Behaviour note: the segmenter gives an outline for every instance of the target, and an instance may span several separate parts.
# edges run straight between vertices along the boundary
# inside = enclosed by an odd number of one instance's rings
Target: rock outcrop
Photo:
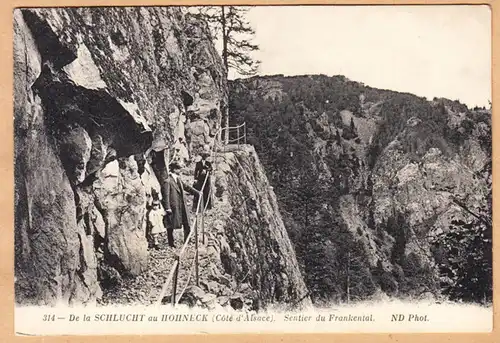
[[[246,308],[256,310],[274,304],[286,304],[292,308],[310,305],[309,294],[304,282],[296,257],[295,252],[283,222],[274,192],[268,181],[263,168],[252,145],[244,145],[239,147],[226,146],[225,151],[217,153],[215,157],[214,192],[214,209],[208,212],[209,229],[207,229],[206,245],[200,252],[200,289],[194,289],[192,298],[197,299],[196,292],[206,297],[211,294],[215,296],[213,300],[222,306],[230,306],[236,309]]]
[[[147,255],[144,215],[153,188],[159,193],[159,183],[151,167],[151,150],[169,153],[175,145],[180,153],[177,157],[187,162],[203,145],[212,143],[221,122],[221,108],[228,103],[224,68],[210,38],[206,24],[183,14],[179,8],[169,7],[145,8],[73,8],[19,9],[14,12],[15,148],[15,225],[16,301],[23,304],[92,303],[102,293],[96,275],[118,273],[122,276],[136,276],[146,267]]]

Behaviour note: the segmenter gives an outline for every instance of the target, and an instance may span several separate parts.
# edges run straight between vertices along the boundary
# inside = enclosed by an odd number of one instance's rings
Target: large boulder
[[[94,181],[94,190],[99,211],[103,214],[103,218],[107,225],[105,258],[120,271],[136,276],[146,269],[148,254],[145,227],[146,195],[146,190],[139,175],[136,160],[132,156],[111,162],[101,172],[98,180]]]

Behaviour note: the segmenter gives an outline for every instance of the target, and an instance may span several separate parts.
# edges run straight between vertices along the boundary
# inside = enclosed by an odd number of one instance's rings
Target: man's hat
[[[206,143],[203,147],[202,151],[200,152],[200,156],[205,157],[209,157],[211,154],[209,145],[206,145]]]
[[[179,163],[174,161],[169,164],[169,169],[172,170],[178,170],[182,168]]]

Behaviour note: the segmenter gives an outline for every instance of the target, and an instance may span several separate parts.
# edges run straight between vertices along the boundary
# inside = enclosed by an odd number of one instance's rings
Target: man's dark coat
[[[198,192],[192,187],[182,181],[178,175],[176,183],[174,177],[170,174],[164,186],[164,192],[165,196],[163,200],[163,206],[166,211],[171,210],[171,214],[166,216],[167,226],[170,230],[179,229],[182,225],[184,228],[184,238],[186,238],[190,230],[189,218],[185,199],[186,191],[192,194],[197,194]]]

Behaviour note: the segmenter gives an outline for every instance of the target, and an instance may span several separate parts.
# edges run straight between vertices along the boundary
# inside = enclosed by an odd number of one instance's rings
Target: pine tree
[[[347,303],[357,300],[366,298],[366,296],[373,294],[376,288],[372,278],[371,273],[368,267],[366,256],[362,246],[359,242],[354,240],[346,230],[343,235],[341,230],[340,234],[335,235],[340,238],[337,243],[337,255],[336,259],[341,267],[338,272],[338,280],[343,286],[344,295],[343,297]]]
[[[408,239],[408,225],[406,224],[405,215],[401,213],[397,213],[394,218],[389,218],[388,225],[386,230],[395,238],[395,240],[392,251],[391,258],[392,262],[395,263],[402,264],[405,258],[405,254],[406,246]]]
[[[246,6],[204,6],[198,8],[197,15],[206,20],[210,24],[214,37],[221,40],[222,44],[222,55],[225,68],[227,72],[232,68],[241,75],[250,76],[256,73],[261,62],[252,58],[251,53],[260,49],[257,45],[251,42],[256,32],[244,18],[250,7]]]
[[[340,146],[342,146],[342,142],[339,130],[337,128],[336,131],[336,137],[335,137],[337,145]]]
[[[261,62],[252,58],[251,53],[259,49],[257,45],[252,43],[252,39],[255,33],[249,22],[245,20],[245,16],[250,7],[236,6],[203,6],[197,8],[195,15],[207,21],[215,38],[222,40],[222,57],[227,76],[231,68],[241,75],[249,76],[257,73],[260,63]],[[229,141],[229,109],[226,105],[222,110],[225,123],[224,140],[227,145]]]

